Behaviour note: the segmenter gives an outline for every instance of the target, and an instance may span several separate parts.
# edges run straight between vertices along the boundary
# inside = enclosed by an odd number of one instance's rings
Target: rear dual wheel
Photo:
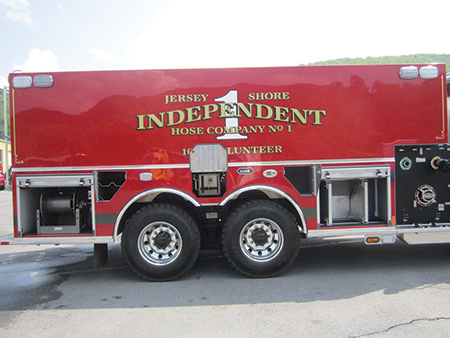
[[[299,249],[300,234],[294,216],[286,209],[273,201],[260,200],[247,202],[233,211],[227,219],[224,225],[222,237],[223,249],[228,260],[234,268],[246,276],[255,277],[271,277],[279,274],[291,266],[295,261],[298,255]]]
[[[246,276],[255,277],[269,277],[277,275],[289,268],[295,261],[298,255],[299,249],[300,234],[294,216],[287,209],[272,201],[260,200],[247,202],[233,211],[226,220],[223,228],[222,239],[223,250],[228,260],[234,268]],[[151,281],[166,281],[179,278],[190,270],[198,257],[200,246],[200,235],[195,220],[187,213],[181,209],[170,204],[154,204],[142,208],[131,217],[124,230],[122,240],[122,250],[127,261],[136,273]]]
[[[180,208],[169,204],[154,204],[142,208],[131,217],[123,232],[122,243],[122,250],[128,263],[136,273],[151,281],[163,281],[172,280],[180,277],[190,270],[198,257],[200,246],[200,236],[198,228],[193,218]]]

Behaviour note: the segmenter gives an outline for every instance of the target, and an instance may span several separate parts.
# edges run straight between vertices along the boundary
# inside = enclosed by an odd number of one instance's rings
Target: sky
[[[327,0],[313,1],[291,0],[229,0],[225,1],[199,0],[0,0],[0,87],[6,86],[8,74],[16,70],[32,72],[138,69],[149,69],[294,66],[345,57],[385,56],[424,53],[450,54],[450,0],[409,1],[399,0],[379,0],[375,1],[353,0]]]

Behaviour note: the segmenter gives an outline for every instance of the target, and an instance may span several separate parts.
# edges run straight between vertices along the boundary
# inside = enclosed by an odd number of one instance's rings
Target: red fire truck
[[[158,281],[176,279],[190,270],[202,249],[221,249],[233,267],[246,276],[257,277],[274,276],[286,270],[297,259],[302,237],[360,236],[369,244],[388,244],[400,239],[412,244],[450,242],[450,145],[448,141],[448,127],[445,64],[418,65],[339,66],[268,68],[64,72],[31,74],[15,73],[8,76],[10,81],[14,239],[6,244],[94,244],[94,255],[101,263],[106,260],[107,244],[120,240],[126,260],[134,271],[145,278]]]

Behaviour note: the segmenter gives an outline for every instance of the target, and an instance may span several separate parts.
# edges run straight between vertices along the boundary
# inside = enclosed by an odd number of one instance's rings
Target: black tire
[[[128,263],[137,274],[151,281],[166,281],[179,278],[190,270],[194,264],[198,256],[200,248],[200,236],[198,228],[193,218],[180,208],[169,204],[153,204],[145,207],[136,212],[129,220],[122,235],[122,250]]]
[[[222,243],[225,255],[232,266],[241,273],[250,277],[270,277],[278,275],[290,267],[296,261],[299,251],[300,233],[294,217],[288,210],[273,201],[265,200],[250,201],[235,209],[226,220],[223,228]]]

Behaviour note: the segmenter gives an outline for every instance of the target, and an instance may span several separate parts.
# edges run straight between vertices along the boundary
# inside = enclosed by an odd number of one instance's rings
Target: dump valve
[[[433,158],[431,162],[431,165],[433,169],[438,169],[441,171],[446,172],[450,171],[450,159],[443,159],[438,156],[437,156]]]

